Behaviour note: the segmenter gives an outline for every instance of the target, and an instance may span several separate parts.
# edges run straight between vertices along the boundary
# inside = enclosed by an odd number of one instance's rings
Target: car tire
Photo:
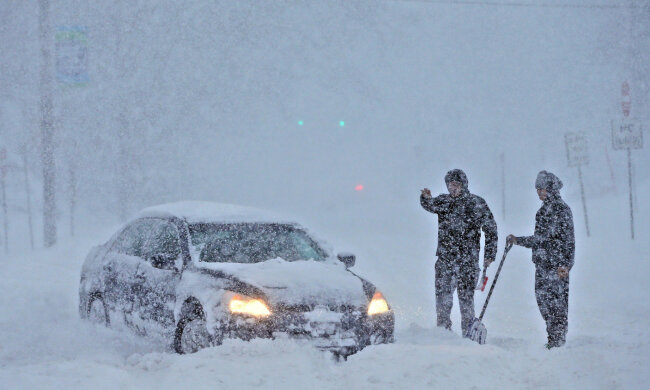
[[[195,308],[187,313],[178,323],[175,332],[173,346],[176,353],[183,354],[194,353],[199,350],[213,345],[213,338],[208,331],[205,316],[200,306],[195,306]]]
[[[87,318],[91,323],[104,325],[105,326],[110,326],[110,318],[105,304],[101,295],[101,294],[96,293],[90,295],[88,299],[87,310]]]

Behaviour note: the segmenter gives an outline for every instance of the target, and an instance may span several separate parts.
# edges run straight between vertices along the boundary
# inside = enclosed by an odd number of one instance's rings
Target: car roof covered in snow
[[[139,212],[136,218],[149,217],[175,217],[186,220],[189,223],[219,223],[223,222],[232,223],[257,222],[268,223],[286,223],[295,224],[295,220],[286,217],[269,211],[248,207],[230,204],[200,201],[186,201],[182,202],[168,203],[146,208]]]

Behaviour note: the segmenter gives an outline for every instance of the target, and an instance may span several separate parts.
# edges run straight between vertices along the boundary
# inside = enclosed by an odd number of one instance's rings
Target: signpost
[[[613,150],[627,150],[628,164],[630,215],[631,238],[634,239],[634,214],[632,184],[632,170],[631,149],[643,149],[643,132],[642,125],[639,120],[629,118],[631,108],[630,93],[630,88],[628,83],[624,82],[622,86],[622,101],[621,105],[623,113],[623,119],[618,121],[611,121],[612,141]]]
[[[567,152],[568,167],[577,167],[578,171],[581,192],[581,196],[583,207],[583,211],[585,219],[586,231],[588,238],[590,235],[588,216],[582,175],[581,166],[589,164],[588,144],[584,133],[581,132],[577,133],[565,133],[565,141]]]

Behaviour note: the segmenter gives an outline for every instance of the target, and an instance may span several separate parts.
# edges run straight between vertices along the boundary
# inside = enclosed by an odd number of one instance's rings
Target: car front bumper
[[[219,339],[228,338],[234,338],[248,340],[255,338],[285,338],[307,340],[312,343],[315,347],[345,355],[349,355],[359,351],[369,345],[390,343],[394,342],[394,313],[390,311],[380,314],[369,316],[361,311],[352,309],[336,311],[316,308],[310,311],[298,310],[283,310],[275,312],[267,318],[261,319],[238,315],[232,315],[225,321],[219,324],[215,332]]]

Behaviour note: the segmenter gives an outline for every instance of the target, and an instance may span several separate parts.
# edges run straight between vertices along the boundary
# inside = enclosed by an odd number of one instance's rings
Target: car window
[[[134,222],[129,226],[123,230],[121,234],[117,238],[112,249],[112,250],[122,254],[144,258],[144,245],[146,242],[152,227],[153,220],[143,219]]]
[[[307,258],[316,259],[320,259],[321,256],[318,252],[313,242],[304,232],[300,231],[293,231],[288,234],[293,244],[292,247],[295,248],[296,252],[300,253],[302,257]]]
[[[148,259],[157,255],[163,255],[169,259],[177,259],[181,252],[181,248],[179,236],[179,233],[175,225],[169,221],[154,219],[156,220],[152,220],[151,230],[143,249],[144,258]]]
[[[192,247],[194,252],[200,252],[199,261],[207,262],[256,263],[280,257],[286,261],[309,260],[323,261],[328,255],[303,231],[291,225],[280,224],[244,223],[237,224],[195,224],[189,226]]]

